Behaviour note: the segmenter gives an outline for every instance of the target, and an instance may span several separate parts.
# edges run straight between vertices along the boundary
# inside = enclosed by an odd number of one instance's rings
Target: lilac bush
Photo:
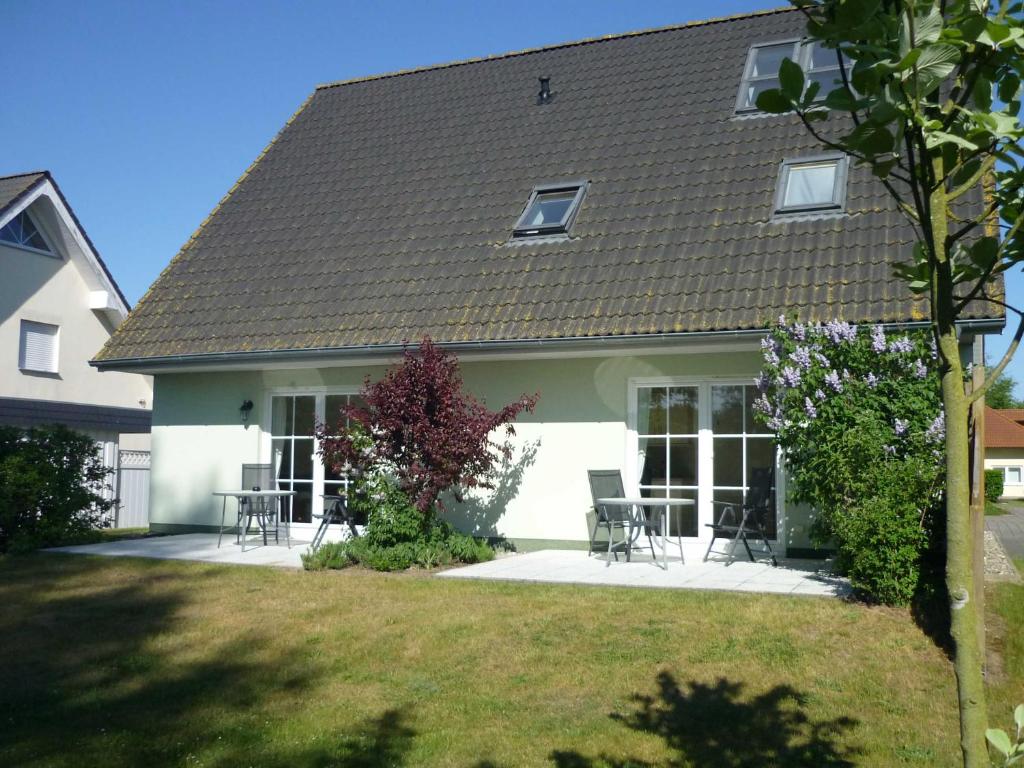
[[[924,554],[936,539],[933,528],[941,502],[944,466],[944,426],[935,351],[927,333],[887,334],[881,326],[859,328],[836,319],[820,326],[781,320],[762,342],[763,368],[755,382],[760,392],[754,406],[759,419],[774,432],[786,458],[788,494],[791,502],[810,505],[818,512],[812,534],[818,544],[836,548],[838,565],[864,594],[887,603],[906,603],[918,588]]]

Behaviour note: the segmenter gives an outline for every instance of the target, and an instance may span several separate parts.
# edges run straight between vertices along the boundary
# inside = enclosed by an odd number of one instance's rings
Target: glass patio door
[[[353,401],[356,396],[349,394],[310,393],[272,395],[271,402],[270,446],[271,461],[279,489],[297,492],[292,499],[292,523],[309,524],[314,523],[313,512],[322,510],[322,495],[327,494],[343,494],[348,490],[348,477],[325,468],[318,455],[319,444],[315,436],[315,426],[319,423],[337,424],[341,407]]]
[[[722,507],[711,501],[744,504],[750,496],[752,479],[761,470],[775,471],[776,450],[772,434],[754,420],[753,404],[758,393],[751,384],[706,382],[677,384],[670,381],[666,383],[638,383],[635,387],[634,411],[635,459],[628,472],[642,496],[694,498],[694,507],[682,507],[679,516],[680,535],[691,538],[707,538],[709,534],[704,526],[719,517]],[[771,493],[769,536],[775,539],[778,525],[775,496]],[[676,535],[676,518],[674,513],[670,522],[671,535]]]

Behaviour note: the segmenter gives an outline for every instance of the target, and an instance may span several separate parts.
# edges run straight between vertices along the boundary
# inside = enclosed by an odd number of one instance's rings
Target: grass
[[[458,766],[466,768],[545,765],[566,768],[609,766],[954,766],[958,755],[954,681],[949,661],[904,612],[825,599],[719,593],[447,581],[416,573],[389,575],[357,570],[318,573],[169,562],[40,554],[0,560],[0,765],[23,766]],[[993,721],[1024,688],[1024,641],[1014,628],[1024,624],[1024,588],[999,584],[990,603],[1001,614],[1001,673],[993,689]]]
[[[1004,505],[987,500],[985,502],[985,516],[1001,516],[1010,514],[1010,512]]]
[[[1015,706],[1024,702],[1024,608],[1024,584],[998,583],[989,587],[987,596],[989,611],[987,631],[990,648],[988,709],[991,726],[1004,728],[1008,733],[1014,732],[1012,712]],[[1015,564],[1019,573],[1024,574],[1024,559],[1016,559]]]

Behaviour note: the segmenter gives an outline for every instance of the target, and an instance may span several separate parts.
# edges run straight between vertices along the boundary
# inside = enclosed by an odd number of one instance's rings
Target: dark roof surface
[[[150,410],[20,398],[0,398],[0,424],[24,427],[38,426],[45,424],[60,424],[77,429],[108,431],[120,433],[147,433],[151,431],[152,414]]]
[[[911,304],[902,283],[892,278],[892,260],[911,238],[884,192],[865,170],[851,169],[846,216],[771,221],[773,197],[780,160],[821,151],[793,117],[735,117],[734,106],[748,48],[756,42],[800,37],[805,25],[799,12],[775,11],[727,20],[697,23],[319,87],[181,250],[99,355],[97,361],[168,356],[398,344],[427,334],[441,342],[616,336],[761,328],[781,313],[798,313],[801,319],[899,322],[927,319],[924,304]],[[569,240],[509,244],[512,229],[536,183],[587,179],[591,183]],[[538,76],[551,76],[552,103],[537,105]]]
[[[38,182],[48,177],[47,172],[31,172],[7,176],[0,176],[0,216],[11,206],[16,202]]]
[[[985,448],[1024,448],[1024,427],[1016,421],[1015,417],[1010,409],[1000,410],[986,407],[984,428],[985,432]]]

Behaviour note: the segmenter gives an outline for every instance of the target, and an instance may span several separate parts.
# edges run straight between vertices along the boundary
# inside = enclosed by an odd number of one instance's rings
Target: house
[[[58,423],[92,436],[101,446],[105,464],[116,468],[121,448],[148,452],[151,418],[152,387],[150,377],[136,373],[101,373],[88,363],[128,315],[130,307],[51,175],[46,171],[0,177],[0,337],[0,424],[26,427]]]
[[[914,238],[875,179],[842,156],[823,152],[793,117],[759,114],[755,94],[775,84],[781,59],[795,56],[825,82],[837,77],[835,58],[802,43],[802,14],[785,9],[626,34],[322,85],[317,88],[212,212],[93,361],[98,368],[154,375],[152,525],[164,531],[211,530],[221,515],[212,491],[238,486],[242,462],[272,463],[281,488],[298,492],[292,514],[297,527],[308,525],[322,495],[346,486],[317,460],[313,429],[395,361],[406,343],[427,336],[460,356],[466,386],[494,407],[539,390],[537,411],[517,420],[517,451],[495,491],[451,511],[454,524],[475,534],[508,536],[519,548],[587,546],[588,469],[621,469],[628,489],[696,498],[696,505],[680,522],[688,553],[703,553],[715,500],[741,499],[755,470],[778,464],[772,436],[751,417],[764,330],[782,314],[817,323],[834,318],[899,328],[927,326],[928,309],[892,277],[892,261]],[[790,556],[809,549],[810,512],[785,505],[784,475],[777,471],[775,540]],[[966,355],[1004,324],[1001,311],[981,307],[961,324]]]
[[[1002,470],[1004,478],[1004,489],[1002,498],[1024,498],[1024,409],[994,409],[987,407],[985,411],[985,433],[984,437],[985,459],[984,464],[986,470],[995,469]]]

